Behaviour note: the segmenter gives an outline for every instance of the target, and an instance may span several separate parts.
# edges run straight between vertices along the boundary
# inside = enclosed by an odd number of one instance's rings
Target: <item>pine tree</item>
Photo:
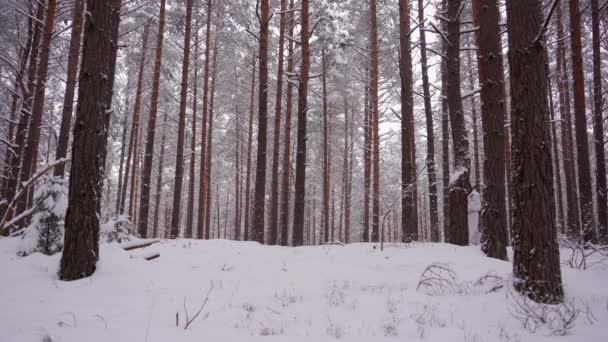
[[[147,237],[150,197],[151,179],[154,149],[154,144],[156,132],[156,123],[158,108],[158,102],[160,82],[160,76],[162,64],[162,58],[165,22],[165,12],[166,0],[161,0],[159,16],[159,22],[157,34],[154,68],[153,74],[152,89],[150,109],[146,131],[146,141],[142,179],[142,184],[138,228],[138,232],[141,237]]]
[[[65,234],[63,254],[60,262],[59,279],[64,280],[75,280],[90,276],[95,270],[99,254],[100,206],[106,155],[107,130],[109,121],[107,117],[111,111],[111,103],[118,43],[118,30],[120,19],[121,0],[87,0],[87,13],[93,20],[86,21],[81,68],[81,76],[79,82],[78,101],[72,149],[72,160],[69,184],[68,206],[65,221]]]
[[[181,206],[184,168],[183,164],[184,152],[184,142],[185,120],[187,100],[187,93],[188,83],[190,48],[192,14],[193,0],[187,0],[186,5],[186,11],[184,39],[184,51],[182,65],[181,92],[180,101],[178,129],[174,186],[170,236],[173,240],[178,237],[180,230]]]
[[[517,290],[535,301],[547,303],[560,303],[563,299],[560,264],[552,204],[552,173],[550,147],[546,142],[550,139],[550,127],[546,96],[546,55],[542,40],[541,24],[542,20],[541,2],[537,0],[507,2],[507,25],[509,44],[509,61],[512,120],[513,165],[512,190],[514,206],[513,211],[514,285]],[[535,190],[529,191],[532,186]]]

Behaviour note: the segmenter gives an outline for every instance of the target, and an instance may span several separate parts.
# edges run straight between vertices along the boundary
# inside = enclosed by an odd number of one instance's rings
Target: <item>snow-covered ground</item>
[[[50,257],[36,254],[23,258],[15,256],[18,238],[0,238],[0,267],[2,278],[0,289],[0,342],[41,341],[67,342],[172,341],[336,341],[488,341],[608,341],[608,265],[599,265],[584,271],[563,267],[565,290],[571,307],[531,306],[531,311],[541,318],[527,317],[508,286],[512,264],[484,257],[478,247],[460,247],[444,244],[417,243],[409,245],[388,245],[383,252],[374,244],[361,244],[292,248],[264,246],[248,242],[179,240],[162,242],[142,250],[125,251],[117,245],[103,245],[97,272],[90,278],[73,282],[58,281],[56,275],[60,254]],[[432,262],[447,265],[457,278],[443,286],[418,286],[422,273]],[[562,317],[577,314],[572,327],[563,331]],[[196,319],[185,330],[186,316],[191,320],[208,295],[208,301]],[[153,252],[160,252],[160,258],[147,262],[143,257]],[[432,275],[426,284],[440,285]],[[476,281],[488,273],[503,278],[489,277]],[[564,249],[562,259],[568,258]]]

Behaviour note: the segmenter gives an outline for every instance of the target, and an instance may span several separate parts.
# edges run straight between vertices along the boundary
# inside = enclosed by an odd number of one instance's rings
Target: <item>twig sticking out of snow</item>
[[[183,307],[186,318],[186,322],[184,326],[184,330],[187,330],[193,322],[197,319],[208,302],[210,295],[214,288],[214,284],[211,280],[209,289],[206,295],[199,308],[195,314],[191,319],[189,316],[187,305],[187,297],[184,297]],[[176,326],[179,326],[179,311],[176,314]],[[202,319],[204,320],[210,315],[207,312]]]

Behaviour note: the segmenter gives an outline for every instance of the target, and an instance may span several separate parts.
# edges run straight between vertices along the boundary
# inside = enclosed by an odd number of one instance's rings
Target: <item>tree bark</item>
[[[323,209],[323,233],[325,243],[329,243],[329,234],[330,228],[329,217],[330,183],[330,165],[329,156],[328,137],[329,133],[328,122],[327,94],[326,69],[326,59],[325,50],[323,47],[322,52],[322,107],[323,123],[323,166],[322,164],[323,172],[323,199],[322,203]]]
[[[148,117],[146,143],[142,179],[142,185],[139,216],[138,230],[140,237],[147,237],[150,197],[151,180],[153,161],[155,136],[156,134],[156,122],[157,118],[161,68],[162,68],[162,55],[164,39],[165,19],[165,12],[166,0],[161,0],[159,16],[159,23],[156,40],[155,64],[154,65],[150,111]]]
[[[305,171],[306,157],[307,122],[308,100],[307,102],[310,61],[309,38],[309,0],[301,0],[301,62],[298,93],[298,114],[297,143],[295,185],[294,214],[293,217],[293,246],[302,246],[304,243],[304,220],[306,175]]]
[[[271,195],[269,227],[270,235],[270,244],[279,244],[278,235],[278,227],[279,213],[278,209],[279,203],[279,171],[280,137],[282,99],[284,48],[286,0],[281,0],[280,7],[279,43],[278,51],[277,80],[276,92],[275,109],[273,147],[271,185]]]
[[[364,149],[364,183],[363,206],[363,227],[362,242],[370,242],[369,221],[369,209],[371,186],[371,163],[372,159],[371,155],[372,145],[371,129],[372,125],[371,114],[371,107],[369,97],[370,90],[369,83],[369,79],[366,79],[364,89]],[[365,76],[370,77],[369,69],[366,65]]]
[[[39,49],[41,34],[43,28],[45,1],[39,1],[36,12],[36,19],[33,24],[33,32],[31,42],[31,52],[29,58],[29,67],[26,84],[22,86],[21,94],[23,99],[21,107],[21,112],[13,145],[17,145],[17,150],[12,155],[10,162],[10,171],[4,198],[12,199],[20,188],[20,179],[22,164],[22,158],[24,157],[26,141],[30,122],[34,92],[36,84],[35,79],[37,72]],[[21,206],[19,209],[23,210],[27,203],[27,197],[20,202]],[[9,209],[3,206],[0,209],[0,214],[3,214]],[[12,214],[10,211],[8,217]]]
[[[173,197],[171,224],[170,238],[174,239],[178,237],[180,229],[181,206],[184,166],[183,168],[184,158],[184,137],[188,82],[190,45],[191,35],[191,25],[193,0],[187,0],[186,5],[185,31],[184,38],[184,52],[182,66],[182,73],[181,90],[179,115],[176,159],[175,174],[175,181]]]
[[[447,0],[448,8],[447,15],[449,19],[447,26],[448,39],[447,54],[447,97],[454,150],[454,172],[451,176],[449,187],[449,229],[446,233],[446,241],[453,244],[462,245],[468,245],[469,241],[468,226],[468,196],[470,189],[470,160],[468,156],[469,146],[465,125],[461,94],[460,63],[459,51],[460,47],[460,21],[458,17],[460,14],[461,0]]]
[[[429,82],[425,31],[420,29],[420,41],[419,41],[421,57],[421,69],[423,85],[424,108],[426,121],[427,143],[427,152],[426,163],[428,176],[429,190],[429,206],[430,228],[430,237],[432,242],[439,242],[440,238],[437,197],[437,180],[435,164],[435,145],[433,117]],[[418,0],[418,19],[420,27],[424,27],[424,0]]]
[[[267,145],[268,93],[268,46],[269,24],[269,0],[261,0],[259,44],[259,84],[260,90],[258,94],[258,129],[257,146],[256,175],[254,193],[253,216],[252,226],[253,232],[253,239],[260,243],[264,244],[265,222],[265,217],[264,213],[265,207],[266,175]]]
[[[591,186],[591,177],[587,131],[586,103],[584,81],[584,73],[581,36],[581,22],[579,6],[579,0],[569,0],[571,35],[572,70],[573,76],[573,86],[577,155],[577,162],[578,170],[577,174],[579,182],[579,202],[581,214],[582,232],[582,238],[585,242],[589,242],[595,239],[595,223],[593,209],[593,198]],[[580,233],[576,232],[571,232],[573,237],[578,237]]]
[[[379,242],[380,197],[380,179],[379,175],[380,165],[379,138],[379,100],[378,96],[379,60],[378,43],[377,20],[377,0],[370,0],[370,24],[371,28],[370,39],[371,50],[370,87],[371,120],[372,124],[372,140],[373,144],[372,159],[373,178],[372,183],[372,227],[371,242]]]
[[[160,210],[161,195],[163,179],[163,173],[165,150],[166,131],[166,127],[168,116],[166,110],[165,112],[163,122],[163,132],[160,143],[160,154],[158,162],[157,180],[156,184],[155,203],[155,208],[153,220],[153,227],[152,238],[158,238],[159,234],[158,226],[158,222]]]
[[[402,218],[401,222],[402,238],[402,242],[409,242],[418,240],[418,227],[416,199],[415,195],[414,186],[416,176],[414,142],[412,135],[414,128],[413,93],[413,76],[409,37],[410,33],[410,24],[409,1],[405,0],[399,0],[399,9],[400,55],[399,65],[401,86],[401,175],[402,180],[401,185],[401,200]],[[376,154],[376,146],[374,145],[374,154]],[[377,111],[377,103],[376,105],[374,111]],[[377,144],[378,140],[373,142]]]
[[[560,303],[563,299],[560,264],[553,211],[552,170],[549,141],[550,137],[550,127],[546,96],[546,55],[542,40],[537,38],[541,28],[543,18],[540,0],[507,2],[507,26],[509,38],[509,52],[512,123],[513,165],[514,169],[512,181],[514,206],[513,211],[514,284],[516,289],[533,300],[546,303]]]
[[[288,246],[289,209],[290,191],[290,163],[291,143],[292,99],[293,87],[292,82],[287,82],[285,118],[285,125],[282,168],[281,203],[280,217],[281,237],[281,246]],[[294,71],[294,44],[292,40],[288,41],[288,52],[287,71],[288,75],[292,75]],[[293,37],[295,21],[294,8],[294,1],[290,0],[290,10],[288,26],[289,28],[289,37]]]
[[[567,227],[566,232],[571,235],[580,230],[580,224],[579,219],[580,215],[577,200],[577,183],[575,177],[574,155],[573,148],[574,145],[572,131],[570,100],[570,96],[567,72],[566,49],[564,43],[565,39],[562,21],[562,1],[558,1],[556,9],[557,41],[557,52],[556,57],[559,94],[560,112],[562,127],[562,146],[565,180],[567,211]]]
[[[31,114],[31,121],[29,127],[27,138],[23,153],[20,180],[21,183],[28,181],[31,176],[35,174],[37,169],[41,126],[45,100],[45,95],[48,72],[49,58],[56,8],[56,0],[48,0],[47,4],[47,8],[41,45],[36,77],[36,83]],[[27,193],[27,196],[23,196],[18,203],[17,212],[22,213],[32,205],[33,199],[34,187],[30,187]]]
[[[56,160],[64,158],[67,156],[70,128],[73,109],[74,98],[76,82],[77,82],[78,64],[80,53],[81,38],[84,19],[84,0],[75,0],[72,15],[72,26],[70,42],[68,53],[66,84],[59,135],[58,138],[55,158]],[[62,163],[54,169],[54,176],[64,178],[65,163]]]
[[[481,90],[481,109],[484,153],[483,170],[483,189],[481,189],[482,201],[482,209],[479,223],[482,236],[482,250],[490,257],[507,261],[507,232],[505,176],[504,131],[504,120],[506,109],[502,97],[504,90],[504,76],[502,72],[502,45],[500,39],[500,16],[497,0],[473,0],[473,11],[476,24],[480,28],[477,34],[478,56],[478,68]]]
[[[206,210],[205,221],[210,223],[211,211],[211,207],[212,185],[211,181],[212,169],[212,145],[213,129],[214,107],[214,102],[215,88],[217,80],[217,39],[214,43],[212,66],[212,80],[210,92],[209,114],[208,118],[209,126],[207,137],[208,139],[206,156],[207,154],[206,167],[206,178],[205,182],[206,186],[206,203],[208,203]],[[209,229],[206,229],[205,234],[205,239],[210,239]],[[218,227],[218,235],[219,233],[219,225]]]
[[[193,238],[193,227],[194,205],[195,175],[196,153],[196,132],[197,110],[198,105],[197,101],[198,83],[198,70],[199,48],[199,43],[198,26],[197,24],[195,35],[194,67],[193,83],[192,88],[193,93],[192,110],[192,122],[191,126],[192,132],[190,151],[189,174],[188,180],[189,182],[188,199],[186,221],[185,238]]]
[[[207,17],[205,43],[204,83],[203,86],[203,105],[201,135],[201,148],[199,188],[199,200],[197,226],[197,236],[199,239],[203,239],[205,234],[205,202],[206,198],[205,194],[206,186],[205,182],[206,178],[206,173],[205,169],[206,165],[206,137],[208,110],[209,76],[209,72],[211,44],[211,36],[212,30],[211,26],[212,16],[212,1],[207,1]]]
[[[602,91],[602,84],[601,61],[599,21],[600,14],[599,9],[598,0],[591,0],[592,26],[593,72],[594,118],[594,139],[596,159],[596,177],[598,221],[598,240],[602,243],[608,243],[608,218],[606,174],[603,120],[602,109],[603,100]]]
[[[99,254],[100,206],[106,155],[106,146],[118,43],[118,31],[121,0],[87,0],[87,11],[92,20],[87,20],[85,27],[85,35],[83,47],[76,120],[72,150],[72,160],[69,184],[69,201],[65,221],[65,232],[63,252],[60,264],[59,276],[60,280],[74,280],[90,276],[95,270]]]
[[[255,48],[252,51],[252,75],[250,89],[251,92],[250,97],[248,135],[247,152],[248,150],[247,162],[247,166],[245,186],[245,202],[244,241],[250,241],[250,227],[249,220],[251,209],[250,197],[251,189],[251,174],[252,152],[253,117],[254,113],[255,88],[256,84],[255,82],[256,70],[256,57]]]

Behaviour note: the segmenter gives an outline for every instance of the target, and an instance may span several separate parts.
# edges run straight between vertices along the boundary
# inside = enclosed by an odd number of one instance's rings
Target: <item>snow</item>
[[[101,245],[99,267],[92,277],[72,282],[60,282],[56,276],[60,255],[46,256],[36,253],[24,258],[15,256],[19,238],[1,238],[0,243],[0,265],[3,281],[0,291],[0,341],[14,342],[47,341],[61,342],[142,341],[275,341],[446,341],[605,341],[608,334],[608,265],[602,264],[584,271],[562,267],[567,297],[580,311],[576,324],[565,336],[550,336],[552,330],[540,329],[535,332],[528,331],[517,318],[512,293],[507,286],[512,267],[510,263],[484,257],[478,246],[462,247],[445,244],[423,243],[388,245],[383,252],[374,244],[355,244],[292,248],[260,245],[252,242],[182,240],[162,241],[144,249],[125,251],[116,243]],[[432,262],[446,265],[453,270],[457,284],[444,291],[417,290],[420,275]],[[476,280],[489,273],[504,278],[496,292],[475,284]],[[197,318],[185,331],[186,308],[191,319],[209,294],[208,301]],[[151,261],[143,258],[153,252],[160,252],[160,257]],[[175,326],[178,313],[179,327]]]

